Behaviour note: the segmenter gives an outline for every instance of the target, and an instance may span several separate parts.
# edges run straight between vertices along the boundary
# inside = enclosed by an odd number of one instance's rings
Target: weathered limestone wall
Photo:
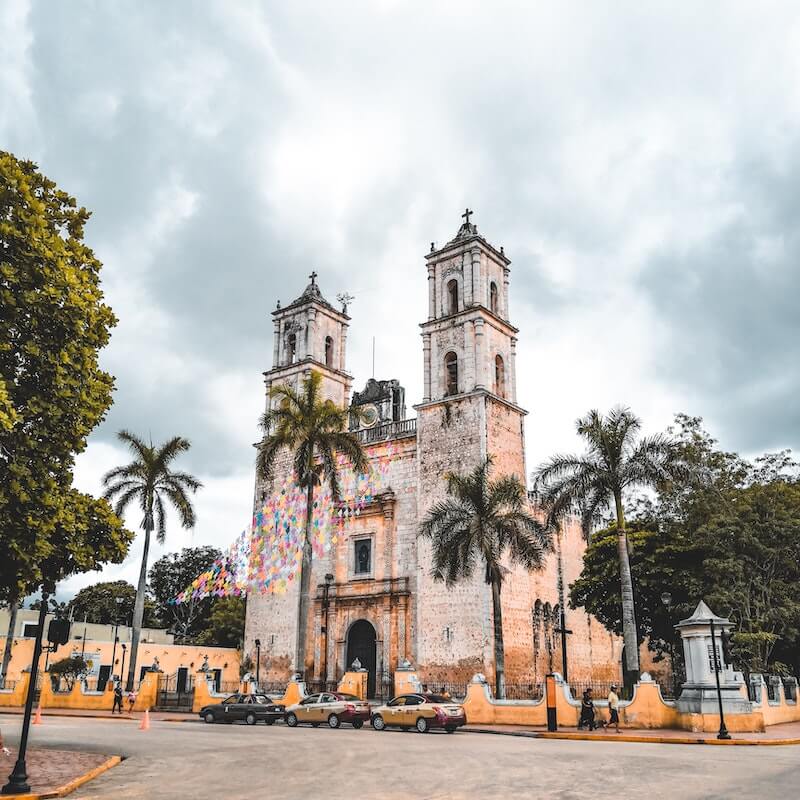
[[[466,681],[476,672],[483,672],[486,664],[491,662],[491,597],[482,570],[477,568],[471,580],[462,582],[450,588],[434,581],[430,574],[432,562],[430,543],[419,541],[418,549],[416,612],[417,618],[417,666],[424,679]],[[419,519],[423,518],[432,504],[446,498],[444,475],[448,472],[468,472],[486,456],[486,408],[483,394],[456,397],[418,407]]]

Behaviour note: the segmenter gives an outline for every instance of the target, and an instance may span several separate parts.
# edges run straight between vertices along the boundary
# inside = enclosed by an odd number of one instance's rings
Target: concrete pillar
[[[434,319],[436,315],[436,299],[435,276],[435,266],[432,262],[427,265],[428,275],[429,307],[428,318],[430,320]]]
[[[425,333],[423,336],[423,349],[424,371],[424,379],[423,402],[428,402],[431,398],[431,334]]]
[[[285,358],[285,345],[284,341],[285,335],[285,320],[282,318],[279,323],[278,342],[278,359],[277,366],[283,365]]]
[[[469,308],[473,303],[474,291],[473,293],[472,261],[471,256],[463,253],[462,259],[464,307]]]
[[[486,388],[486,346],[484,329],[485,323],[482,318],[474,319],[475,335],[475,341],[476,377],[475,384],[476,388]]]
[[[279,318],[274,318],[273,323],[274,330],[273,353],[273,369],[279,366],[280,336],[280,330],[281,326]]]
[[[511,337],[510,346],[510,362],[508,366],[508,374],[507,378],[508,382],[508,398],[515,403],[517,402],[516,387],[517,389],[516,372],[516,351],[517,337]]]
[[[471,252],[472,268],[472,285],[473,297],[472,302],[477,305],[482,304],[486,304],[484,286],[484,276],[482,275],[480,249],[475,247]]]
[[[503,267],[503,295],[501,315],[506,321],[510,320],[509,305],[509,293],[510,271],[508,267]]]
[[[341,330],[341,340],[339,358],[339,369],[342,371],[346,371],[346,349],[348,326],[346,325],[342,325]]]
[[[317,354],[315,353],[316,347],[316,316],[317,312],[315,308],[311,307],[308,311],[306,331],[306,357],[314,359]]]

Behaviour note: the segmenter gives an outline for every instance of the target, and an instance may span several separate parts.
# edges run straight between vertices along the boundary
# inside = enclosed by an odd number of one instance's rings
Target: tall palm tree
[[[295,671],[305,675],[305,650],[313,551],[310,530],[312,522],[315,487],[326,481],[335,499],[341,495],[336,460],[337,452],[348,458],[355,472],[362,473],[368,471],[369,463],[356,436],[347,430],[351,411],[337,406],[331,399],[323,399],[321,390],[322,376],[313,370],[303,381],[299,391],[287,385],[276,385],[270,390],[271,408],[261,417],[260,424],[264,435],[258,449],[257,462],[257,474],[262,481],[271,480],[279,453],[288,450],[293,460],[293,469],[298,483],[306,491],[306,516],[300,576],[295,664]]]
[[[145,535],[141,567],[133,614],[129,669],[126,689],[131,692],[135,682],[138,648],[143,618],[146,587],[147,565],[151,534],[155,529],[158,542],[163,544],[166,533],[166,505],[170,503],[177,511],[183,528],[192,528],[196,522],[195,511],[187,494],[194,493],[203,485],[189,473],[171,470],[171,464],[175,458],[190,449],[190,442],[182,437],[173,437],[160,446],[149,445],[130,431],[122,430],[117,434],[120,440],[129,446],[135,458],[128,464],[111,470],[104,476],[105,498],[114,501],[114,511],[120,517],[131,503],[138,504],[143,514],[142,525]]]
[[[419,534],[433,544],[433,578],[450,586],[472,576],[477,565],[482,567],[486,584],[491,586],[493,607],[495,670],[495,697],[505,698],[505,677],[501,590],[508,569],[503,562],[517,563],[529,570],[542,568],[545,553],[552,548],[551,532],[529,513],[525,488],[515,476],[504,476],[492,482],[488,477],[493,458],[489,457],[468,475],[446,474],[448,497],[432,506],[422,523]]]
[[[676,445],[671,438],[659,434],[648,437],[636,438],[642,422],[628,409],[617,407],[604,416],[594,409],[576,423],[578,433],[587,441],[587,452],[582,455],[556,455],[540,466],[534,474],[534,490],[551,520],[559,520],[572,510],[581,514],[584,534],[588,539],[592,527],[612,508],[616,524],[621,586],[621,596],[626,668],[628,673],[639,673],[639,660],[634,601],[623,502],[624,497],[631,489],[653,487],[676,478],[683,472]]]

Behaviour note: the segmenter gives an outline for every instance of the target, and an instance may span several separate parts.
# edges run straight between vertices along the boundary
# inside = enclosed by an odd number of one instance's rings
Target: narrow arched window
[[[286,360],[287,364],[291,364],[295,362],[296,348],[296,334],[291,332],[287,338],[287,347]]]
[[[493,282],[491,282],[490,287],[490,309],[494,314],[498,314],[498,292],[496,284]]]
[[[505,398],[505,385],[504,362],[502,356],[498,354],[495,359],[495,393],[499,396]]]
[[[325,364],[329,367],[333,367],[333,337],[327,336],[325,340]]]
[[[452,278],[447,285],[448,307],[448,314],[454,314],[458,312],[458,281]]]
[[[445,357],[445,367],[446,395],[454,395],[458,393],[458,359],[456,353],[450,351]]]

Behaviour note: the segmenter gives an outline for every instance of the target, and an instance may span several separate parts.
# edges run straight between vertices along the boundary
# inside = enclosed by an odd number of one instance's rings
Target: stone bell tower
[[[468,209],[455,238],[437,250],[434,244],[426,257],[428,278],[428,320],[421,324],[424,362],[424,401],[418,406],[419,520],[423,519],[431,505],[445,497],[445,475],[449,472],[468,473],[489,455],[493,456],[493,476],[514,474],[525,484],[523,419],[526,412],[516,404],[515,354],[517,329],[509,322],[509,291],[510,259],[480,235]],[[419,637],[418,662],[434,674],[439,664],[462,664],[464,673],[452,679],[468,679],[472,672],[493,672],[491,597],[480,567],[472,579],[449,589],[430,578],[431,557],[429,543],[419,542],[417,623],[425,635]],[[504,589],[509,602],[515,602],[515,593],[526,625],[529,593],[526,575],[513,588],[511,580]],[[530,658],[511,649],[506,654],[507,669],[513,667],[515,658]]]
[[[267,392],[267,405],[269,406],[269,389],[275,385],[286,384],[297,388],[302,378],[313,370],[321,373],[323,380],[323,395],[341,407],[348,406],[353,377],[346,372],[346,351],[347,333],[350,319],[345,310],[337,310],[324,298],[316,282],[317,274],[312,271],[309,284],[298,298],[284,308],[280,306],[272,312],[274,328],[273,359],[272,369],[264,373]]]

